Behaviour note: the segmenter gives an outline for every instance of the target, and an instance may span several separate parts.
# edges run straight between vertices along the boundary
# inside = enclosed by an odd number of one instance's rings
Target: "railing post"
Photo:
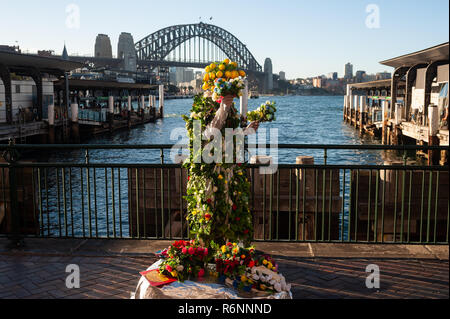
[[[18,210],[17,185],[17,172],[16,163],[18,159],[19,155],[15,147],[15,143],[13,139],[10,139],[8,148],[3,154],[3,156],[8,163],[8,168],[10,204],[10,211],[9,215],[10,219],[9,224],[9,229],[10,231],[9,238],[11,241],[13,246],[18,247],[23,246],[23,237],[20,231],[20,218]]]

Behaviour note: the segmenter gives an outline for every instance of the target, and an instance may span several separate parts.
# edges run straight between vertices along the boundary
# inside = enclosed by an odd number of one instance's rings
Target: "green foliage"
[[[185,163],[185,168],[188,169],[189,177],[186,200],[188,205],[188,215],[187,220],[189,224],[191,238],[197,239],[209,248],[212,241],[221,245],[229,241],[236,242],[243,241],[249,244],[253,238],[252,217],[249,208],[250,184],[244,164],[216,164],[194,163],[193,145],[194,131],[194,120],[200,120],[202,131],[211,123],[220,105],[209,98],[198,95],[194,99],[190,117],[184,116],[190,141],[190,157]],[[222,133],[223,139],[225,135],[225,128],[239,128],[240,120],[236,108],[233,106]],[[211,141],[202,141],[202,150],[205,145]]]

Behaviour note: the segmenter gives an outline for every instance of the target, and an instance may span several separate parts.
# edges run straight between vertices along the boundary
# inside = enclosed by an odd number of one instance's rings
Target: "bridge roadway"
[[[212,62],[186,61],[178,61],[164,60],[160,61],[144,60],[138,60],[137,63],[138,67],[156,67],[160,66],[177,67],[199,68],[203,69]],[[98,68],[105,67],[113,69],[119,69],[123,59],[111,58],[95,57],[81,56],[71,56],[68,58],[72,61],[88,64],[94,64],[90,66],[93,68]],[[258,75],[263,74],[263,72],[256,71],[252,70],[244,70],[248,73],[252,73]],[[61,56],[55,56],[59,58]]]

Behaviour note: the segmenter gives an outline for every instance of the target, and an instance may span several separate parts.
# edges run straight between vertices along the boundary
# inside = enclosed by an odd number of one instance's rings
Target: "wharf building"
[[[376,81],[347,85],[347,93],[344,100],[344,120],[359,129],[361,133],[369,133],[380,137],[383,144],[390,145],[412,144],[416,145],[432,145],[449,146],[448,105],[449,57],[449,42],[426,49],[380,62],[386,66],[393,67],[395,70],[391,79],[384,79]],[[430,164],[443,164],[448,163],[448,151],[439,152],[429,151],[423,155],[427,158]],[[387,73],[379,76],[387,76]]]

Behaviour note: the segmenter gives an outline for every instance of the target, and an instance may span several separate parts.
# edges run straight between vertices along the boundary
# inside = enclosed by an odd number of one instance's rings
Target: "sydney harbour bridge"
[[[264,87],[265,78],[270,74],[265,74],[263,69],[245,44],[227,30],[211,24],[202,23],[168,26],[151,34],[134,44],[133,52],[131,58],[135,60],[136,70],[127,70],[137,72],[168,72],[168,67],[179,67],[202,68],[215,61],[220,61],[227,58],[237,62],[253,79],[259,82],[258,87]],[[80,62],[84,62],[89,69],[123,70],[124,61],[127,57],[122,56],[117,58],[110,56],[99,56],[97,53],[95,57],[71,56],[69,59]],[[271,67],[265,72],[270,71],[271,76]]]

